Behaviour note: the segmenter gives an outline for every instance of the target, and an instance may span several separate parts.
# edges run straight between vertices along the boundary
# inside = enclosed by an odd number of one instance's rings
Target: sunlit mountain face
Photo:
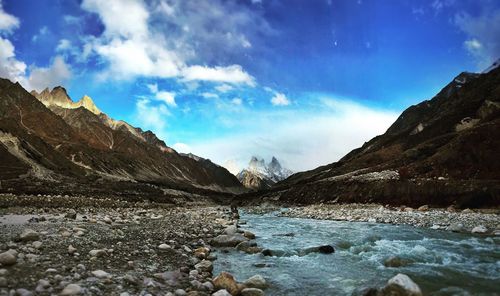
[[[333,162],[374,136],[384,133],[403,109],[433,96],[461,71],[480,72],[493,63],[500,55],[500,2],[487,0],[372,1],[300,0],[256,0],[234,1],[210,0],[134,0],[114,1],[106,0],[60,1],[2,0],[0,8],[0,77],[19,82],[27,91],[64,86],[71,98],[77,99],[88,95],[99,109],[110,117],[153,132],[170,147],[182,153],[192,153],[211,160],[234,172],[239,172],[253,155],[268,159],[277,156],[283,166],[295,171],[302,171]]]

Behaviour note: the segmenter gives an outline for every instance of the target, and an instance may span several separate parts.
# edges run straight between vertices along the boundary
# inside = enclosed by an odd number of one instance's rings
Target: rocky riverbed
[[[206,205],[202,206],[196,205],[181,207],[150,203],[130,203],[116,199],[53,198],[2,196],[4,203],[7,199],[13,207],[0,207],[0,295],[194,295],[209,295],[216,291],[212,282],[212,262],[216,257],[212,255],[209,241],[223,230],[230,222],[228,210],[222,207]]]
[[[395,224],[403,224],[421,227],[459,232],[464,232],[495,235],[500,235],[500,209],[466,209],[460,210],[453,207],[445,208],[431,208],[427,206],[423,206],[417,209],[406,207],[393,207],[374,204],[319,204],[309,206],[288,208],[281,211],[279,215],[285,217],[306,218],[355,222],[365,222]],[[248,212],[262,212],[272,210],[280,210],[277,208],[249,208]]]

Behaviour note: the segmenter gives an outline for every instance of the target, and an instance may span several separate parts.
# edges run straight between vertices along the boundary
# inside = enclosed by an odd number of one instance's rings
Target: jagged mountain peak
[[[277,159],[277,158],[273,156],[271,161],[268,166],[269,168],[274,170],[277,171],[278,171],[282,169],[282,167],[280,163]]]
[[[49,88],[45,88],[40,94],[35,90],[31,91],[30,93],[43,103],[46,107],[56,106],[68,109],[75,109],[80,107],[84,107],[86,109],[97,115],[102,113],[97,107],[93,101],[90,97],[86,95],[81,98],[78,102],[74,102],[70,97],[67,92],[65,88],[61,86],[55,86],[50,92]]]
[[[292,173],[289,169],[283,168],[277,158],[273,156],[270,162],[266,163],[264,159],[256,156],[252,156],[249,162],[248,167],[239,172],[237,176],[240,181],[245,187],[253,189],[262,189],[271,187],[275,183],[283,180],[290,176]]]

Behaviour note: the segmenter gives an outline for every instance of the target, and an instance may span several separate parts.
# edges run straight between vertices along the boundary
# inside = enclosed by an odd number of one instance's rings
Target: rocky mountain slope
[[[253,156],[250,161],[248,167],[244,169],[240,172],[237,175],[238,180],[247,188],[255,190],[266,189],[270,188],[276,183],[285,179],[291,175],[292,173],[289,169],[283,168],[277,159],[273,156],[270,163],[266,164],[264,159],[258,159],[257,157]]]
[[[17,84],[1,78],[0,83],[0,156],[2,160],[0,174],[0,190],[10,192],[25,192],[48,191],[82,192],[97,191],[107,193],[130,190],[138,193],[152,190],[160,194],[165,193],[165,188],[191,192],[216,191],[223,192],[240,192],[242,187],[238,180],[225,169],[206,160],[202,162],[179,154],[168,146],[151,132],[135,128],[125,122],[112,119],[98,109],[90,98],[86,96],[77,102],[73,102],[62,87],[56,87],[51,92],[47,89],[40,93],[35,92],[29,93]]]
[[[500,68],[494,67],[482,74],[462,73],[446,86],[433,98],[406,109],[385,133],[372,139],[359,148],[352,151],[337,162],[309,171],[296,174],[274,186],[271,190],[259,195],[260,199],[269,199],[285,202],[307,203],[328,202],[376,202],[397,205],[417,206],[425,204],[434,205],[454,205],[463,207],[486,206],[498,206],[500,202]]]

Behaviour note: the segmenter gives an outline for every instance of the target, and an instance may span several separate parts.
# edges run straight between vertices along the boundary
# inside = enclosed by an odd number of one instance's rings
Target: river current
[[[274,214],[257,215],[244,213],[241,218],[248,223],[241,228],[251,231],[257,235],[256,241],[260,247],[277,251],[281,256],[264,256],[260,254],[251,255],[232,249],[227,252],[218,251],[214,274],[224,271],[231,272],[240,282],[256,274],[262,275],[270,285],[265,295],[351,295],[358,289],[365,287],[381,287],[392,277],[399,273],[407,274],[420,286],[425,295],[500,295],[500,238],[468,234],[464,234],[400,225],[354,222],[348,222],[278,217]],[[312,253],[305,255],[301,254],[300,250],[327,244],[335,247],[335,253],[331,254]],[[398,267],[386,267],[383,262],[390,257],[396,257],[405,263]]]

